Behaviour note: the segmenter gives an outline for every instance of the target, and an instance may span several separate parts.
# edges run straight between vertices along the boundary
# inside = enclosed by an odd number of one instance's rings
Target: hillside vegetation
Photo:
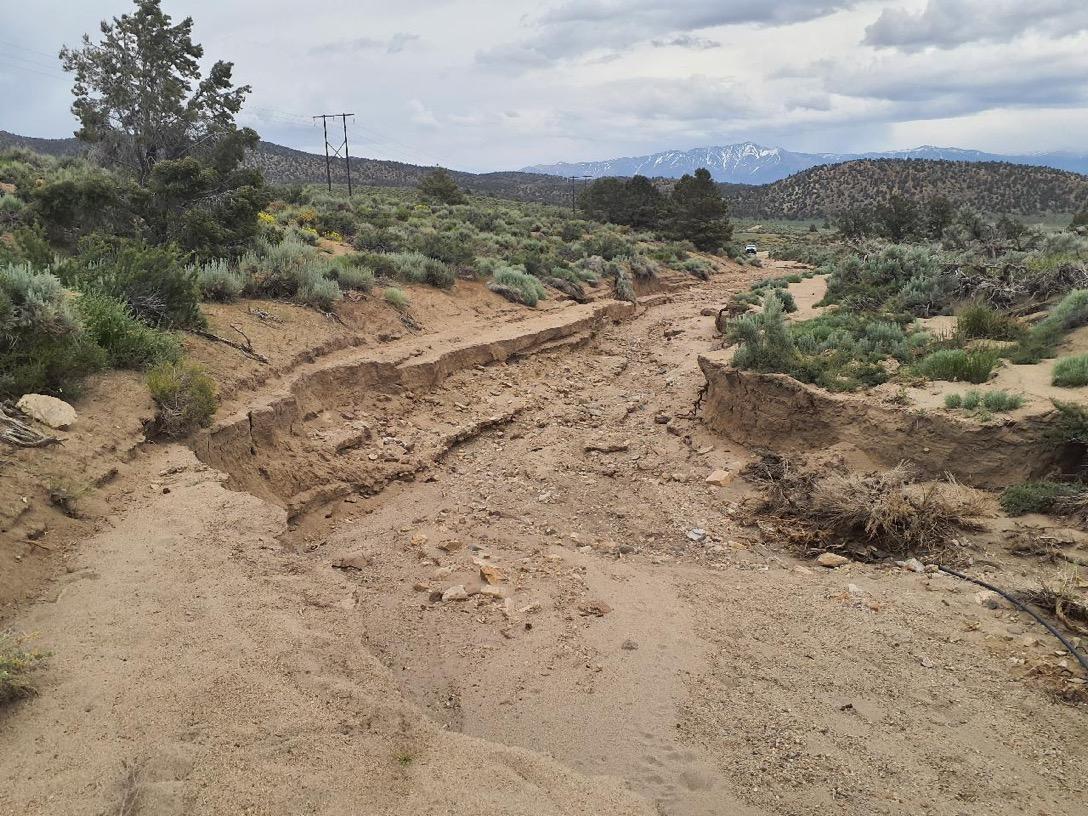
[[[917,201],[942,196],[985,212],[1024,215],[1077,212],[1088,202],[1088,176],[1048,168],[1001,163],[983,163],[887,159],[856,161],[813,168],[766,186],[722,185],[733,216],[779,218],[820,218],[859,208],[870,208],[887,203],[894,195]]]
[[[458,171],[449,171],[457,184],[470,192],[524,201],[565,205],[570,204],[570,183],[566,179],[545,175],[510,171],[479,174]],[[267,182],[278,184],[324,184],[326,180],[325,157],[260,140],[247,154],[242,166],[260,170]],[[352,156],[351,162],[352,182],[360,186],[391,187],[415,187],[433,168],[399,162]],[[0,131],[0,151],[11,148],[24,148],[39,154],[57,157],[77,156],[86,152],[88,147],[76,139],[46,139],[27,137]],[[347,185],[347,171],[343,160],[334,160],[331,167],[333,185]]]

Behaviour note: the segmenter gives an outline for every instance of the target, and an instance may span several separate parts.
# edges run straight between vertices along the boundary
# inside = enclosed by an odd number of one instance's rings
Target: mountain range
[[[610,166],[602,174],[643,173],[657,177],[662,190],[670,187],[669,177],[716,164],[720,175],[725,157],[733,156],[732,167],[747,166],[749,183],[719,183],[732,214],[743,217],[770,218],[813,218],[836,214],[851,207],[873,206],[896,194],[919,201],[939,193],[958,203],[971,204],[986,212],[1027,214],[1076,212],[1088,204],[1088,176],[1046,166],[1027,166],[1021,163],[984,161],[986,154],[975,151],[903,151],[894,158],[851,158],[841,154],[802,154],[749,144],[724,148],[712,148],[680,154],[662,154],[656,165]],[[571,205],[571,182],[560,175],[521,171],[505,171],[479,174],[450,170],[459,187],[474,193],[565,206]],[[324,184],[326,157],[262,141],[245,162],[262,170],[266,179],[277,184]],[[354,156],[351,163],[352,179],[359,186],[412,187],[435,168]],[[0,130],[0,150],[17,146],[54,156],[78,155],[86,148],[75,139],[44,139],[20,136]],[[338,160],[332,164],[332,182],[342,186],[347,179],[344,164]],[[778,178],[770,183],[750,183],[753,175],[757,178]],[[590,175],[571,171],[569,175]]]
[[[698,148],[686,151],[667,151],[641,156],[619,158],[601,161],[533,165],[523,168],[523,172],[563,176],[583,176],[598,177],[643,175],[650,177],[678,178],[702,167],[707,168],[715,180],[726,183],[759,185],[772,183],[816,166],[843,163],[863,159],[917,159],[968,162],[1003,162],[1012,164],[1041,166],[1084,174],[1088,174],[1088,153],[1055,152],[1020,155],[1003,155],[974,150],[928,146],[905,150],[855,154],[841,153],[805,153],[790,151],[780,147],[768,147],[749,142],[721,146]]]

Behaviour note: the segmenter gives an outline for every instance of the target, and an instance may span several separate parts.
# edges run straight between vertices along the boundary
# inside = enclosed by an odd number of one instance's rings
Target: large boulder
[[[77,413],[71,405],[64,401],[51,396],[39,394],[25,394],[16,402],[16,407],[26,415],[54,429],[65,429],[74,423],[77,419]]]

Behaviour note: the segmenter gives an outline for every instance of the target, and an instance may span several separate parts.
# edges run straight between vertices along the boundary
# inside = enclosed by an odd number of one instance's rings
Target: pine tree
[[[444,169],[438,168],[424,176],[417,185],[421,196],[426,200],[440,202],[446,204],[464,204],[465,198],[463,193],[449,173]]]
[[[238,134],[234,119],[251,87],[232,85],[232,63],[219,61],[212,65],[207,77],[202,79],[199,63],[204,48],[192,40],[193,19],[189,16],[175,26],[160,6],[160,0],[135,0],[136,12],[100,24],[102,41],[93,45],[89,35],[84,35],[82,48],[64,47],[59,54],[64,70],[75,74],[72,111],[82,124],[76,137],[95,145],[103,163],[128,169],[145,185],[157,163],[205,152]]]
[[[727,205],[707,169],[701,168],[692,175],[684,175],[674,186],[670,201],[669,232],[676,238],[691,241],[699,250],[712,251],[723,248],[732,238],[732,227],[728,219]]]

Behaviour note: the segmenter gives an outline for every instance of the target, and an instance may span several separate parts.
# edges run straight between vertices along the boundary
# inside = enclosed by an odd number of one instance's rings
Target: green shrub
[[[1049,441],[1058,444],[1071,444],[1088,446],[1088,407],[1075,403],[1053,400],[1053,404],[1058,414],[1056,421],[1047,431],[1046,436]]]
[[[1004,511],[1009,515],[1018,516],[1027,513],[1047,513],[1059,499],[1077,495],[1084,491],[1083,487],[1051,481],[1034,481],[1008,487],[1002,493],[999,500]]]
[[[430,285],[441,288],[448,288],[454,284],[456,277],[454,272],[448,265],[437,259],[426,256],[419,252],[404,252],[387,254],[387,260],[392,266],[395,277],[413,283]]]
[[[0,396],[16,398],[27,392],[45,393],[70,399],[77,395],[82,378],[105,367],[107,360],[106,352],[85,332],[59,280],[52,274],[33,270],[29,265],[0,264]]]
[[[200,265],[191,266],[190,271],[195,274],[203,299],[208,300],[227,302],[235,299],[244,291],[246,280],[240,272],[230,269],[226,261],[222,259],[215,259]]]
[[[489,288],[507,298],[531,307],[537,306],[538,301],[547,297],[546,290],[540,280],[521,269],[507,266],[495,270]]]
[[[1002,390],[983,392],[972,390],[963,395],[957,394],[949,394],[945,396],[944,403],[946,408],[951,409],[963,408],[970,411],[979,410],[990,413],[1001,413],[1019,409],[1024,403],[1024,398],[1019,395],[1011,394]]]
[[[96,291],[124,301],[136,317],[149,325],[165,328],[180,328],[205,325],[200,309],[200,291],[196,270],[183,264],[181,252],[174,245],[154,246],[138,241],[97,235],[81,242],[79,255],[58,266],[58,273],[64,282],[84,292]]]
[[[1055,348],[1065,334],[1072,329],[1088,324],[1088,289],[1071,290],[1050,312],[1046,317],[1030,329],[1012,356],[1012,360],[1017,363],[1032,364],[1037,363],[1042,359],[1053,356]]]
[[[387,302],[399,311],[405,311],[409,305],[409,299],[406,293],[401,289],[394,287],[388,287],[384,289],[383,296],[386,302]]]
[[[354,290],[366,292],[371,291],[375,284],[375,275],[372,270],[364,266],[344,264],[337,266],[333,274],[341,289]]]
[[[150,422],[146,432],[152,437],[180,438],[199,427],[207,427],[211,423],[217,404],[215,383],[199,366],[183,363],[164,363],[151,370],[147,377],[147,383],[157,408],[156,416]]]
[[[985,393],[982,398],[982,405],[987,410],[996,413],[1013,411],[1022,407],[1024,403],[1024,399],[1021,395],[1011,394],[1002,390],[993,390]]]
[[[342,298],[341,290],[336,280],[324,277],[308,277],[300,283],[295,299],[302,303],[326,312],[332,309],[333,305]]]
[[[644,280],[652,279],[657,275],[659,268],[659,264],[654,260],[643,254],[636,254],[627,259],[631,272],[637,279]]]
[[[988,380],[999,359],[998,353],[991,349],[977,349],[969,351],[961,349],[941,349],[931,353],[918,363],[918,373],[932,380],[962,381],[978,384]]]
[[[1062,359],[1057,362],[1053,371],[1052,383],[1054,386],[1072,388],[1088,385],[1088,355],[1081,355]]]
[[[173,334],[152,328],[134,317],[126,303],[110,296],[92,292],[76,298],[75,307],[81,318],[88,337],[105,350],[110,367],[142,369],[166,362],[176,362],[182,355],[181,343]]]
[[[957,317],[957,334],[964,339],[984,338],[1002,340],[1015,340],[1023,335],[1023,327],[1014,319],[984,304],[973,304],[964,308]]]
[[[24,639],[10,632],[0,632],[0,706],[35,694],[36,690],[32,682],[34,673],[40,668],[47,654],[40,652],[24,649]]]
[[[637,303],[637,296],[630,275],[627,270],[617,265],[613,271],[615,282],[615,297],[620,300],[626,301],[632,303]]]

